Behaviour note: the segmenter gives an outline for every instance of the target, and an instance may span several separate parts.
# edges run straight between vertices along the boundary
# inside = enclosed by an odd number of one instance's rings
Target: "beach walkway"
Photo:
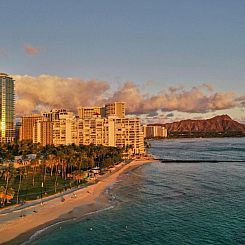
[[[18,240],[24,237],[25,241],[27,232],[31,234],[40,227],[44,227],[48,224],[54,223],[58,220],[62,220],[67,219],[67,215],[71,218],[76,212],[77,207],[79,210],[79,215],[85,215],[89,213],[94,212],[101,208],[102,205],[108,205],[108,201],[104,194],[105,190],[116,182],[120,174],[127,170],[135,168],[143,164],[154,162],[154,159],[149,160],[135,160],[127,164],[123,163],[118,164],[112,172],[108,172],[97,179],[97,183],[74,191],[68,194],[62,195],[66,201],[61,201],[61,197],[55,197],[47,201],[42,205],[38,204],[28,207],[5,214],[0,215],[2,219],[0,229],[0,244],[12,240],[18,237]],[[75,192],[75,199],[74,197]]]

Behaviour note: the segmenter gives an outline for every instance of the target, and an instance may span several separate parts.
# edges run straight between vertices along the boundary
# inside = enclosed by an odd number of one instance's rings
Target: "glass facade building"
[[[14,84],[14,80],[6,74],[4,73],[0,73],[0,142],[13,142],[14,140],[15,133],[14,128],[14,117],[15,101]]]

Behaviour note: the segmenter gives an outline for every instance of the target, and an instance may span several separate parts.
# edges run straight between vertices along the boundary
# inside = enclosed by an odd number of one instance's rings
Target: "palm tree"
[[[19,169],[19,181],[17,193],[17,205],[19,202],[19,194],[22,182],[22,178],[24,174],[24,169],[20,168]]]
[[[12,172],[10,167],[9,167],[5,170],[4,175],[4,177],[6,182],[5,191],[5,198],[3,202],[3,205],[5,205],[7,200],[6,198],[7,196],[9,184],[9,181],[12,175]]]

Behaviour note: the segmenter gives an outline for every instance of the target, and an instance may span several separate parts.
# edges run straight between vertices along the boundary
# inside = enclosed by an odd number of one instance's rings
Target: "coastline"
[[[99,212],[100,210],[109,209],[111,205],[105,193],[106,189],[114,184],[118,179],[118,178],[123,172],[132,170],[144,164],[156,162],[153,158],[148,160],[134,160],[128,164],[120,163],[112,173],[108,173],[100,177],[97,183],[75,191],[70,194],[64,195],[65,201],[61,201],[60,197],[48,201],[40,208],[38,212],[28,214],[28,215],[7,221],[1,224],[0,231],[1,234],[0,239],[0,244],[20,244],[26,241],[35,233],[40,230],[45,230],[48,226],[48,228],[64,222],[69,222],[69,220],[79,219],[93,213]],[[75,192],[76,197],[72,196]]]

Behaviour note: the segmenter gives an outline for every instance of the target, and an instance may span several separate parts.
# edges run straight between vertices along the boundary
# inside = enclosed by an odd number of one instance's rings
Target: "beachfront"
[[[106,196],[104,194],[105,190],[116,182],[120,174],[146,163],[150,163],[155,162],[153,158],[148,160],[135,160],[129,163],[130,164],[121,163],[117,165],[112,173],[108,173],[100,177],[99,181],[96,184],[88,186],[84,188],[65,195],[64,196],[65,201],[62,201],[60,197],[45,202],[42,206],[39,204],[35,212],[24,212],[28,210],[22,210],[18,211],[19,215],[14,218],[11,218],[11,214],[0,214],[0,221],[2,217],[6,220],[1,224],[0,231],[0,243],[11,242],[13,245],[13,239],[18,238],[18,243],[27,239],[36,231],[54,223],[64,220],[69,220],[78,216],[81,217],[89,213],[91,213],[106,207],[108,204]],[[21,215],[25,213],[25,215]]]

